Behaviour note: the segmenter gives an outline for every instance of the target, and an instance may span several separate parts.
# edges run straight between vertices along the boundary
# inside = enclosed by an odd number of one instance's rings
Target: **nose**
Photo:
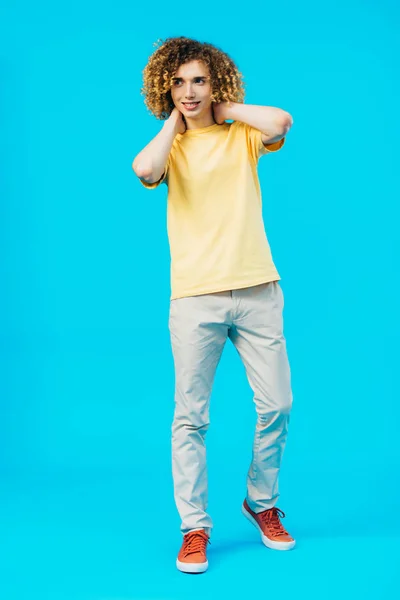
[[[185,97],[189,99],[194,97],[193,89],[191,84],[192,83],[188,82],[185,91]]]

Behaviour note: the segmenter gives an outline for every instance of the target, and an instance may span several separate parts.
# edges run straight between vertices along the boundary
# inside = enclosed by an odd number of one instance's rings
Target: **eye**
[[[173,85],[176,87],[180,85],[181,85],[182,81],[181,79],[176,79],[173,81]]]
[[[204,78],[202,78],[198,77],[200,78],[195,78],[195,83],[200,84],[204,84],[205,82]]]

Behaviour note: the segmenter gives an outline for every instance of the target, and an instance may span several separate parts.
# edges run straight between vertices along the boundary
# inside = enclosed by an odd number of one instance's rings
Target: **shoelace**
[[[189,554],[194,553],[200,552],[201,553],[205,553],[205,549],[207,544],[212,542],[207,538],[205,533],[196,531],[186,534],[184,538],[185,542],[184,552],[184,556],[188,556]]]
[[[263,512],[260,516],[263,521],[267,524],[271,531],[274,536],[279,536],[288,535],[288,532],[284,528],[280,521],[280,517],[285,519],[285,513],[277,507],[273,507],[273,508]]]

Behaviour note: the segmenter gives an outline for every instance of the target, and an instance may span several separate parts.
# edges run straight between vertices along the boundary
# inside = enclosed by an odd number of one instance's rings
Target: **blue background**
[[[395,391],[395,370],[398,366],[399,80],[399,6],[394,0],[320,2],[180,3],[72,2],[57,5],[51,2],[8,2],[0,8],[1,141],[0,456],[0,525],[1,529],[0,594],[2,598],[95,599],[172,599],[237,597],[384,598],[398,586],[399,540],[399,398]],[[294,395],[290,432],[282,466],[279,507],[287,513],[284,524],[298,541],[294,552],[272,552],[261,545],[256,530],[240,515],[255,423],[252,393],[238,356],[228,341],[217,374],[211,400],[211,427],[207,436],[210,499],[209,508],[214,524],[209,573],[195,578],[177,572],[174,561],[181,542],[170,471],[170,428],[173,412],[174,374],[168,327],[169,295],[169,251],[166,230],[166,187],[147,192],[130,170],[133,158],[162,127],[147,111],[140,93],[142,71],[157,39],[183,35],[216,44],[232,56],[245,76],[247,103],[277,106],[291,112],[295,122],[282,151],[259,162],[265,224],[285,298],[284,318]]]

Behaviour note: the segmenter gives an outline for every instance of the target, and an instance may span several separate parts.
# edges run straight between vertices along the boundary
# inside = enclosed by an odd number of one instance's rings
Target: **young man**
[[[144,94],[147,107],[157,118],[166,120],[162,129],[136,157],[131,166],[144,186],[151,189],[163,183],[168,185],[168,233],[171,256],[171,291],[169,325],[175,370],[175,410],[172,428],[172,460],[175,500],[182,522],[183,543],[176,564],[181,571],[192,573],[204,572],[208,566],[206,551],[213,525],[207,511],[207,475],[205,437],[209,422],[209,400],[215,373],[227,337],[234,344],[245,366],[249,383],[253,391],[257,415],[252,461],[247,478],[247,495],[242,507],[243,514],[258,528],[264,545],[279,550],[289,550],[296,544],[279,520],[286,515],[276,506],[278,498],[278,476],[287,435],[292,399],[290,372],[283,329],[283,295],[263,224],[261,196],[257,165],[259,157],[280,149],[292,124],[291,114],[278,108],[243,104],[242,76],[229,56],[212,45],[182,37],[168,39],[153,53],[144,71]]]

